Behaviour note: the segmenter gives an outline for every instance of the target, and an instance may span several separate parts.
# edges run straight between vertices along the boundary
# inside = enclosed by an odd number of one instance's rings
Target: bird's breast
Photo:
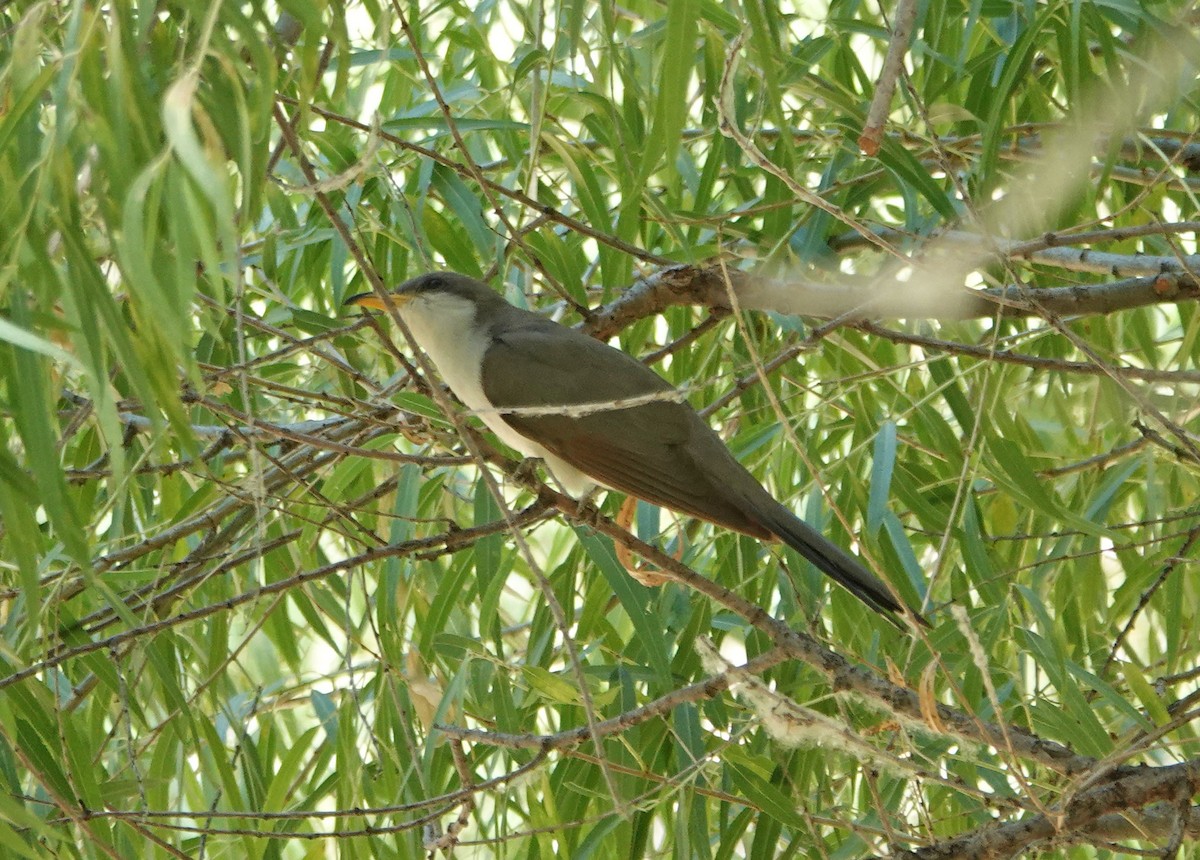
[[[492,341],[490,335],[475,324],[473,309],[459,313],[452,309],[440,308],[438,313],[423,313],[414,308],[414,312],[402,313],[405,321],[418,344],[430,358],[445,383],[464,405],[479,417],[505,443],[526,456],[547,459],[550,455],[542,446],[516,432],[496,411],[484,392],[481,377],[484,357]]]

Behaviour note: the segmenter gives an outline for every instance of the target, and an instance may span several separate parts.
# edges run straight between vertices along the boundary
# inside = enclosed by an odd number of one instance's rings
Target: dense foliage
[[[0,836],[6,855],[32,857],[421,857],[433,849],[471,857],[702,857],[1007,856],[1032,847],[1081,858],[1135,848],[1199,854],[1197,734],[1200,324],[1197,277],[1197,15],[1186,2],[965,0],[890,3],[674,0],[586,3],[185,3],[9,3],[0,7]],[[343,299],[438,267],[483,277],[514,301],[613,339],[678,384],[775,495],[858,555],[931,619],[932,629],[895,629],[791,553],[640,505],[627,533],[613,493],[592,513],[554,496],[489,436],[459,433],[396,327],[342,309]],[[654,562],[672,581],[646,588],[625,569]],[[880,75],[889,44],[905,73]]]

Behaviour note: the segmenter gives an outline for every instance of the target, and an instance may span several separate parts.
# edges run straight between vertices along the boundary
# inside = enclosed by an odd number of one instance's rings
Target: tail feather
[[[756,520],[831,578],[875,611],[894,621],[896,616],[905,614],[906,608],[899,603],[885,584],[863,566],[861,562],[845,550],[833,543],[779,504],[779,509],[760,513]],[[913,609],[907,610],[921,624],[929,626],[928,622]]]

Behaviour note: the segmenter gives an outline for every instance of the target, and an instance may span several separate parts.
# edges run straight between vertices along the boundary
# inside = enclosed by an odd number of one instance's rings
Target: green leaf
[[[649,610],[648,601],[649,590],[635,583],[618,561],[610,541],[582,528],[577,528],[575,532],[590,559],[596,564],[633,623],[639,649],[644,650],[660,684],[670,685],[671,674],[670,663],[664,641],[664,632]]]
[[[867,531],[872,534],[878,531],[888,504],[896,454],[897,442],[896,426],[893,422],[887,421],[881,425],[875,439],[869,498],[867,510]]]
[[[21,349],[40,354],[78,369],[83,368],[76,358],[71,354],[27,330],[13,324],[0,317],[0,340],[5,341]]]
[[[782,793],[779,788],[761,777],[751,768],[745,766],[744,761],[728,761],[728,774],[734,784],[747,800],[764,813],[783,825],[803,832],[807,830],[807,823],[804,818],[797,810],[795,802]]]
[[[1122,676],[1145,710],[1155,726],[1163,726],[1170,722],[1171,718],[1170,713],[1160,697],[1137,666],[1129,662],[1121,663]]]
[[[989,438],[989,450],[994,458],[997,469],[993,474],[994,480],[1015,498],[1036,512],[1056,519],[1097,537],[1114,537],[1108,529],[1071,511],[1057,498],[1053,496],[1048,484],[1037,476],[1024,453],[1016,444],[1006,439],[994,436]]]

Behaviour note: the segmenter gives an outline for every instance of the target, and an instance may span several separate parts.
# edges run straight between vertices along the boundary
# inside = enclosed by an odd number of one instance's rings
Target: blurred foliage
[[[855,148],[890,31],[876,4],[684,0],[442,3],[17,3],[0,6],[0,835],[7,857],[421,857],[439,838],[469,857],[847,857],[954,836],[1052,807],[1079,784],[1001,744],[973,745],[936,722],[904,724],[797,660],[761,672],[773,693],[830,718],[892,760],[886,768],[835,733],[798,729],[785,737],[740,693],[684,696],[663,714],[544,754],[487,740],[455,747],[434,723],[533,737],[618,717],[707,677],[696,642],[711,637],[732,660],[769,653],[772,643],[742,618],[683,588],[632,585],[606,538],[535,511],[524,513],[525,555],[450,424],[392,349],[340,305],[348,295],[440,266],[487,278],[510,297],[571,323],[669,262],[869,279],[893,264],[874,248],[830,243],[849,230],[836,211],[913,249],[937,230],[974,226],[988,202],[1027,186],[1052,130],[1094,110],[1115,133],[1083,148],[1076,182],[1037,212],[1037,231],[1106,230],[1104,252],[1175,258],[1196,252],[1196,229],[1118,233],[1196,217],[1196,17],[1186,2],[923,1],[878,158]],[[635,527],[700,571],[855,661],[962,713],[1020,728],[1115,764],[1193,760],[1197,608],[1198,323],[1195,304],[1168,302],[1105,314],[829,327],[775,313],[710,325],[656,366],[711,415],[735,452],[778,496],[931,610],[936,629],[922,637],[890,628],[790,553],[641,507]],[[971,285],[1022,281],[1031,288],[1102,285],[1113,276],[1018,260],[980,266]],[[642,355],[689,335],[708,312],[678,306],[622,330],[620,345]],[[1065,833],[1063,856],[1112,856],[1111,840],[1100,831]],[[721,131],[721,80],[728,71],[730,116],[775,171]],[[1146,72],[1163,40],[1187,62],[1167,84]],[[521,513],[533,498],[501,475],[507,507]],[[822,196],[830,212],[798,199],[781,174]]]

